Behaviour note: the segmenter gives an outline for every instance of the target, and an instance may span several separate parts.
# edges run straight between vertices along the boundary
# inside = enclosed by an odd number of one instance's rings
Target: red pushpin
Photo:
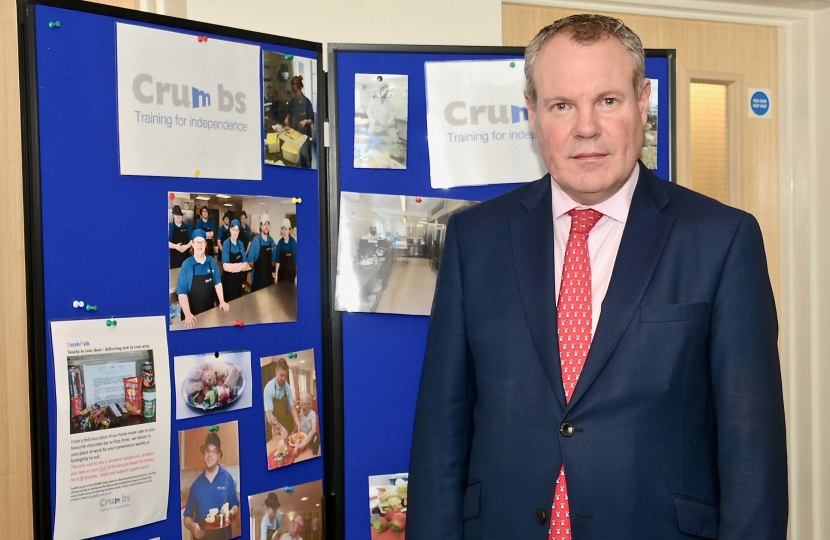
[[[198,41],[200,42],[204,42],[208,41],[208,37],[206,36],[198,36]]]
[[[243,327],[244,325],[245,324],[241,321],[235,320],[234,319],[233,326],[238,327]]]
[[[174,200],[175,198],[175,193],[171,192],[170,194],[169,192],[169,198],[170,200]]]
[[[422,200],[421,196],[416,196],[415,200],[417,204],[422,202]]]

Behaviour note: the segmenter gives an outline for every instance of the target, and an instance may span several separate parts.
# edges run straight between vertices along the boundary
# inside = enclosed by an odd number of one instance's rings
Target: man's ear
[[[524,92],[524,97],[528,112],[528,116],[531,126],[531,131],[534,136],[538,137],[535,118],[536,112],[535,107],[529,96],[527,92]]]
[[[647,122],[648,104],[651,91],[651,83],[649,79],[645,77],[642,90],[638,103],[640,110],[642,123],[644,127]]]

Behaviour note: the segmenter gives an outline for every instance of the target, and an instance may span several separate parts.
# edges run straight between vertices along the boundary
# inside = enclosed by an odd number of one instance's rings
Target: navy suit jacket
[[[407,540],[547,539],[555,478],[565,460],[574,540],[665,540],[703,538],[730,540],[782,540],[786,537],[788,508],[785,426],[777,340],[777,319],[760,229],[753,216],[659,179],[642,167],[586,365],[569,403],[565,402],[560,369],[554,291],[554,253],[550,177],[545,177],[451,217],[435,297],[416,413],[410,468]],[[559,430],[564,422],[576,429],[569,437]]]

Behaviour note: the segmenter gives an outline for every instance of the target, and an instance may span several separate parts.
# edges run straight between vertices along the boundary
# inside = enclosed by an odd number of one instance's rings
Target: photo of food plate
[[[195,417],[215,412],[221,412],[250,407],[252,403],[252,392],[248,385],[252,379],[250,351],[228,351],[174,357],[174,366],[176,385],[179,390],[177,396],[176,419]]]
[[[408,473],[396,473],[398,474],[369,476],[369,503],[371,530],[371,540],[405,540],[405,534],[407,514],[408,492]]]
[[[208,411],[223,408],[233,403],[243,395],[246,381],[241,367],[223,362],[206,362],[200,366],[190,370],[182,388],[183,398],[188,405],[197,410]]]

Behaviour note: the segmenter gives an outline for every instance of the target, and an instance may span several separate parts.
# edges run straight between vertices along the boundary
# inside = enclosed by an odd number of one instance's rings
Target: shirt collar
[[[574,208],[593,208],[604,215],[625,224],[639,175],[639,164],[637,164],[623,186],[613,195],[608,199],[596,205],[590,206],[581,205],[568,196],[551,175],[552,199],[553,217],[554,221]]]

